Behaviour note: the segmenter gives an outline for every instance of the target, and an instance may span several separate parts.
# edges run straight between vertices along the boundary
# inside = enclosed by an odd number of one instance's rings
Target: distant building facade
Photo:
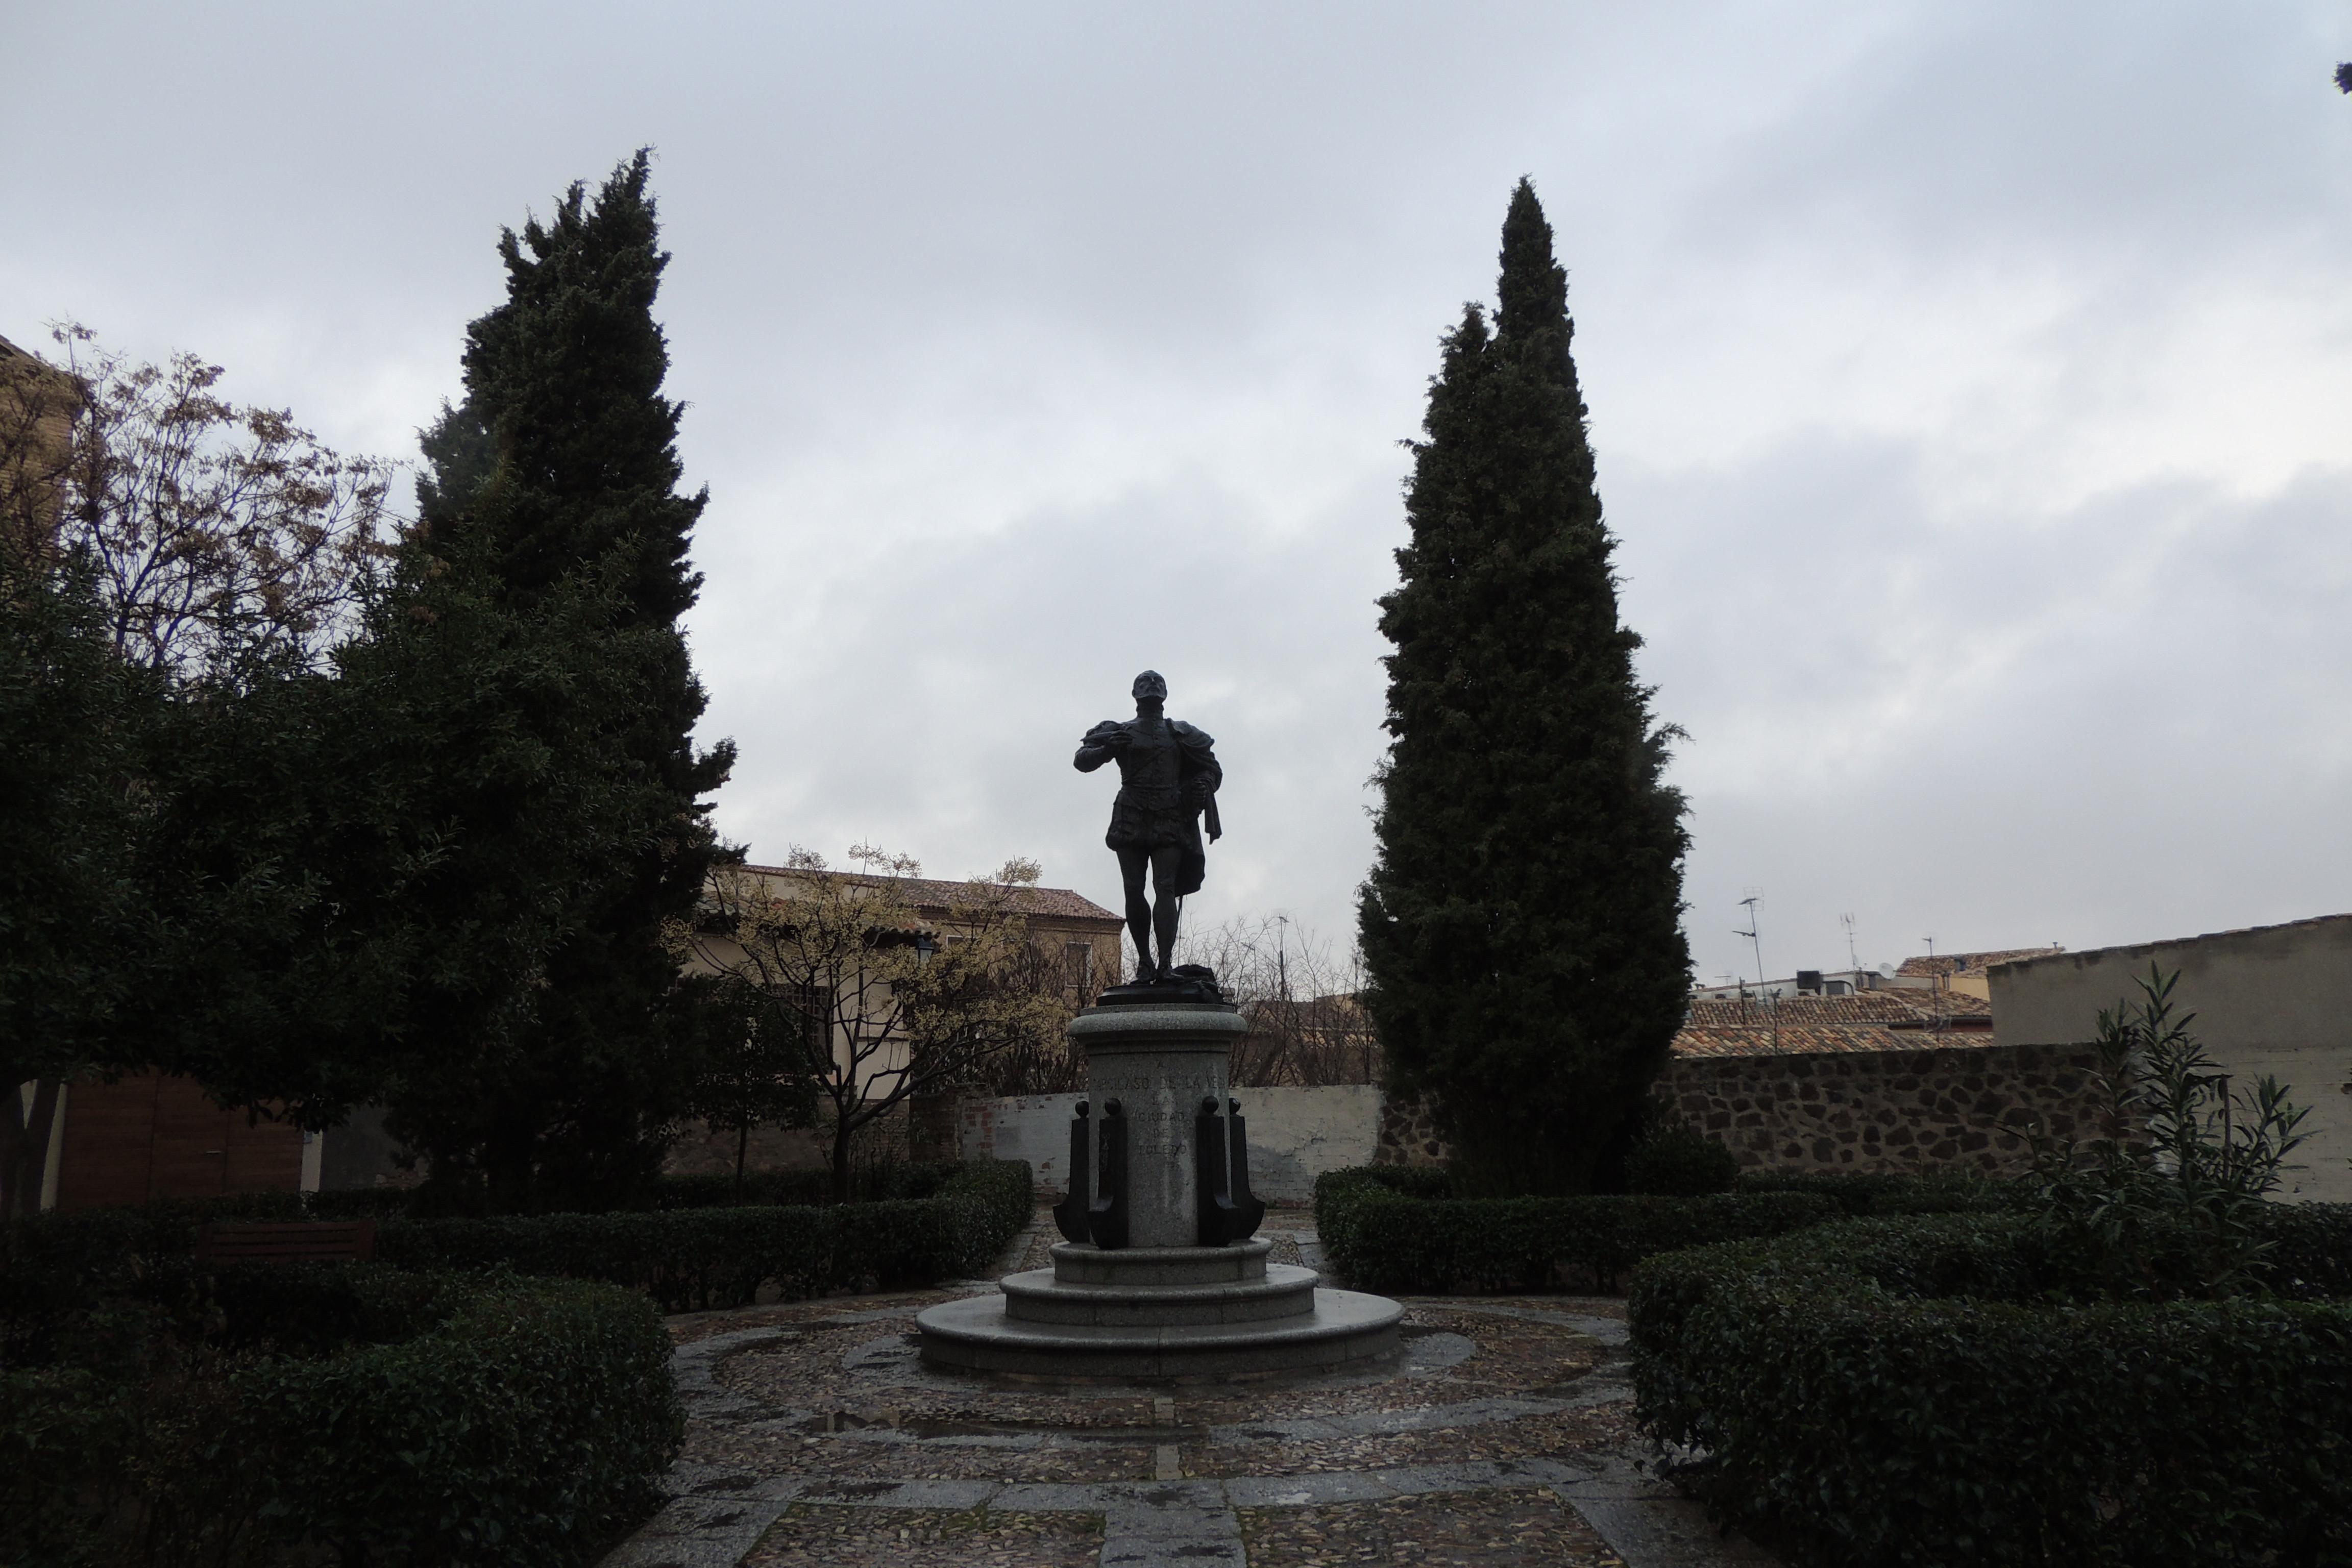
[[[37,555],[51,547],[60,519],[66,469],[71,455],[73,422],[86,402],[86,390],[77,378],[0,337],[0,536],[11,547]]]
[[[1910,989],[1958,992],[1989,1000],[1988,965],[2062,952],[2063,947],[2050,947],[1914,956],[1898,964],[1832,970],[1800,970],[1787,977],[1759,982],[1728,979],[1692,987],[1694,999],[1722,1000],[1814,995],[1837,996],[1874,991]]]
[[[1071,889],[1028,887],[1013,893],[1031,955],[1041,972],[1053,976],[1073,1013],[1122,978],[1124,921]],[[945,944],[959,940],[957,909],[969,903],[970,883],[908,877],[884,879],[866,873],[750,865],[740,868],[775,897],[789,897],[793,885],[824,879],[887,880],[917,920],[916,939]],[[953,1157],[955,1096],[933,1105],[918,1096],[867,1130],[866,1144],[875,1157],[905,1158],[910,1151],[920,1156]],[[756,1129],[748,1139],[750,1169],[821,1166],[829,1162],[830,1132],[824,1129]],[[733,1170],[735,1136],[710,1134],[697,1125],[678,1140],[665,1166],[674,1173],[716,1173]],[[700,937],[691,967],[718,972],[741,961],[740,950],[719,931]],[[908,1059],[903,1041],[883,1046],[856,1068],[860,1084],[905,1072]],[[836,1029],[834,1049],[845,1070],[851,1066],[858,1047]]]
[[[1915,956],[1906,960],[1895,970],[1894,983],[1896,987],[1951,991],[1990,1000],[1989,968],[1995,964],[2061,955],[2064,949],[2055,944],[2044,947]]]

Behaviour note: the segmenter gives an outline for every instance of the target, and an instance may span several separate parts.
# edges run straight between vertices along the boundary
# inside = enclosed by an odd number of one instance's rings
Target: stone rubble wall
[[[2025,1169],[2032,1152],[2025,1138],[2001,1128],[2038,1115],[2050,1134],[2060,1139],[2093,1134],[2088,1079],[2097,1057],[2088,1047],[2007,1047],[1969,1045],[1894,1051],[1676,1058],[1659,1084],[1688,1126],[1729,1147],[1748,1170],[1864,1172],[1963,1171],[2011,1175]]]
[[[2013,1174],[2025,1169],[2031,1152],[2025,1138],[2000,1129],[2028,1116],[2040,1116],[2052,1137],[2091,1136],[2089,1078],[2096,1052],[2084,1046],[2003,1047],[1969,1044],[1902,1050],[1676,1058],[1657,1086],[1690,1127],[1731,1149],[1746,1170],[1868,1172],[1959,1171]],[[1383,1106],[1377,1163],[1418,1165],[1442,1163],[1448,1152],[1421,1106]]]
[[[1384,1100],[1373,1163],[1415,1166],[1438,1165],[1446,1160],[1450,1152],[1438,1133],[1428,1110],[1418,1100]]]

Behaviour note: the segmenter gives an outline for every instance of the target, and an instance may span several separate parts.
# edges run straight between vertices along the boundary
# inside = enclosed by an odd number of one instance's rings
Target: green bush
[[[2101,1295],[2102,1267],[2058,1229],[2021,1214],[1967,1213],[1853,1221],[1785,1238],[1715,1247],[1648,1260],[1636,1273],[1630,1304],[1638,1415],[1652,1436],[1704,1456],[1685,1472],[1727,1519],[1821,1564],[2352,1564],[2352,1302],[2249,1295],[2223,1300],[2125,1300]],[[2352,1208],[2273,1208],[2258,1221],[2276,1244],[2263,1255],[2263,1284],[2305,1295],[2352,1278]],[[2162,1271],[2194,1286],[2199,1239],[2185,1227],[2165,1243]]]
[[[331,1556],[393,1568],[461,1563],[578,1563],[652,1507],[683,1435],[666,1331],[644,1298],[572,1281],[415,1275],[373,1265],[246,1265],[187,1275],[149,1296],[111,1297],[89,1306],[37,1364],[15,1360],[0,1371],[0,1561],[191,1563]]]
[[[1024,1162],[979,1162],[954,1169],[932,1197],[835,1206],[780,1205],[409,1221],[388,1224],[379,1232],[378,1257],[415,1268],[511,1267],[517,1272],[596,1280],[647,1291],[668,1311],[745,1305],[768,1289],[778,1300],[795,1300],[860,1289],[888,1289],[979,1274],[1030,1219],[1033,1200],[1031,1170]]]
[[[1683,1198],[1632,1195],[1493,1199],[1458,1199],[1406,1195],[1400,1185],[1433,1185],[1419,1175],[1398,1179],[1395,1167],[1377,1166],[1327,1173],[1316,1184],[1318,1230],[1328,1256],[1350,1285],[1371,1291],[1538,1290],[1559,1288],[1564,1273],[1612,1289],[1621,1271],[1656,1253],[1735,1238],[1777,1235],[1834,1217],[1835,1208],[1825,1199],[1809,1194],[1721,1194]]]
[[[1648,1130],[1626,1152],[1624,1163],[1625,1189],[1632,1194],[1671,1196],[1694,1196],[1734,1191],[1739,1169],[1737,1158],[1726,1146],[1678,1123],[1662,1123]]]

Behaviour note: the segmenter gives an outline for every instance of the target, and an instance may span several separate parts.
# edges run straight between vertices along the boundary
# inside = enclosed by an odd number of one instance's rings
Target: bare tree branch
[[[799,1031],[801,1069],[830,1112],[836,1195],[846,1194],[853,1135],[917,1095],[964,1087],[982,1080],[992,1058],[1060,1030],[1069,1013],[1059,989],[1034,985],[1025,910],[1037,868],[1022,860],[959,886],[943,918],[928,921],[907,898],[903,880],[920,869],[913,861],[861,845],[851,853],[867,869],[842,873],[796,847],[781,872],[725,866],[713,875],[704,921],[679,944],[701,963],[752,990],[767,1005],[810,1021]]]
[[[1276,916],[1236,917],[1220,926],[1184,937],[1185,961],[1204,963],[1213,970],[1228,997],[1240,1004],[1251,1030],[1234,1048],[1230,1080],[1237,1086],[1362,1084],[1379,1081],[1380,1058],[1369,1019],[1355,1000],[1362,986],[1360,960],[1353,951],[1336,957],[1330,942],[1306,927]]]

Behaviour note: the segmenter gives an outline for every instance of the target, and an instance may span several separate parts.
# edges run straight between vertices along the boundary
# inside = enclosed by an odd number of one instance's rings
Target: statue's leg
[[[1156,848],[1150,852],[1153,890],[1152,922],[1158,948],[1160,971],[1165,974],[1172,966],[1172,958],[1181,911],[1181,899],[1169,890],[1179,878],[1182,851],[1171,846]]]
[[[1137,981],[1148,982],[1157,977],[1151,952],[1152,909],[1146,892],[1146,875],[1151,858],[1138,848],[1117,850],[1124,885],[1126,920],[1137,955]]]

